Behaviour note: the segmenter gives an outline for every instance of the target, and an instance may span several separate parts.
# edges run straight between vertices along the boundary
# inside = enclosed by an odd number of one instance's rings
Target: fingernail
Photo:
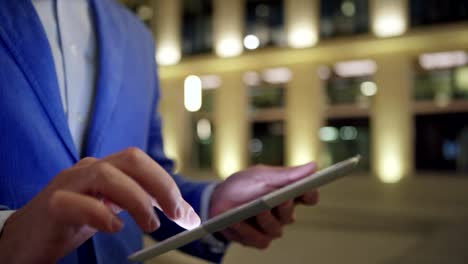
[[[176,223],[180,226],[186,229],[190,230],[195,228],[200,225],[201,221],[199,216],[195,213],[194,209],[188,204],[186,202],[182,202],[180,208],[182,208],[181,210],[180,217],[175,218],[174,221]]]
[[[193,228],[192,229],[200,225],[201,224],[201,220],[200,218],[195,212],[193,208],[190,208],[189,211],[188,216],[188,220],[190,224]]]
[[[122,229],[123,227],[123,223],[121,219],[119,217],[115,216],[114,216],[111,221],[111,230],[112,232],[116,232]]]
[[[183,217],[185,212],[185,208],[184,204],[185,204],[183,200],[181,198],[177,203],[175,213],[175,219],[179,219]]]

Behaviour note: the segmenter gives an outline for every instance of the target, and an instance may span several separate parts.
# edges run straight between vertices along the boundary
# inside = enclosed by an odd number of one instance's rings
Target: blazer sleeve
[[[185,200],[189,202],[197,213],[200,215],[201,211],[201,201],[203,193],[212,183],[210,182],[197,182],[191,181],[179,175],[174,174],[174,162],[166,156],[163,149],[162,124],[159,112],[157,110],[159,95],[158,79],[155,66],[154,76],[155,80],[156,90],[154,98],[152,119],[150,126],[148,146],[147,153],[173,177],[179,188]],[[221,262],[222,258],[224,254],[224,250],[220,250],[209,243],[199,240],[180,248],[182,251],[191,255],[196,256],[209,261],[217,263]],[[158,212],[161,222],[161,227],[150,235],[154,238],[161,241],[185,230],[171,221],[162,213]]]

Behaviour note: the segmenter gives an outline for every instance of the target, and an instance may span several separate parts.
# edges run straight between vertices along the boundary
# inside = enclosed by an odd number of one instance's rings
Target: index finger
[[[158,164],[144,152],[137,148],[130,148],[121,152],[114,154],[103,159],[111,164],[131,177],[157,201],[161,208],[160,209],[170,218],[183,227],[190,229],[200,224],[200,219],[193,209],[183,198],[178,187],[172,177]]]

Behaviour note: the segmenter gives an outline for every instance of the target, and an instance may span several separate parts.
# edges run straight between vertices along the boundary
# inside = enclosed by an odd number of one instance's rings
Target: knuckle
[[[92,157],[87,157],[83,158],[81,161],[80,159],[80,163],[92,163],[97,161],[99,159]]]
[[[99,177],[106,177],[110,169],[111,165],[108,163],[104,161],[100,161],[102,162],[98,162],[94,165],[92,167],[93,172],[94,176]]]
[[[136,147],[129,147],[129,148],[125,150],[123,154],[127,160],[133,163],[136,162],[140,162],[144,155],[144,152],[140,149]]]

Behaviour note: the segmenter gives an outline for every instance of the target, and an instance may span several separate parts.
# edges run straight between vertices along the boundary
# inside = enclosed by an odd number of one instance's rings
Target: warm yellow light
[[[404,14],[394,11],[395,12],[383,10],[376,15],[375,20],[373,24],[373,28],[374,34],[380,37],[386,37],[397,36],[403,34],[406,30],[407,25],[405,21]]]
[[[316,159],[314,151],[309,147],[304,144],[299,144],[295,146],[295,148],[291,154],[290,163],[291,166],[296,166],[300,165],[305,164],[312,161],[316,161]]]
[[[181,168],[182,164],[181,165],[182,160],[181,160],[179,151],[178,150],[178,141],[175,134],[173,133],[163,133],[165,134],[164,139],[164,151],[167,156],[175,161],[176,166],[175,170],[177,171]]]
[[[468,92],[468,67],[462,67],[455,70],[455,81],[456,85],[458,88],[458,90],[463,92],[466,93]]]
[[[289,46],[293,47],[294,48],[300,48],[311,47],[315,45],[317,43],[318,39],[317,32],[313,29],[312,25],[295,25],[292,29],[288,34],[288,40]]]
[[[201,108],[202,104],[202,84],[201,80],[198,76],[192,75],[190,75],[185,79],[184,84],[184,105],[187,110],[191,112],[195,112],[199,110]]]
[[[216,45],[216,54],[221,57],[232,57],[237,56],[241,54],[243,50],[242,42],[240,39],[233,37],[227,37],[220,39]]]
[[[222,153],[220,153],[219,159],[220,161],[218,171],[219,176],[220,176],[224,179],[228,178],[228,177],[242,169],[241,160],[240,162],[239,157],[240,156],[235,153],[238,148],[234,148],[230,150],[229,148],[225,148]],[[228,144],[226,145],[230,145],[232,144]]]
[[[180,61],[181,55],[181,53],[179,49],[174,45],[167,44],[165,45],[160,45],[157,49],[156,56],[156,60],[158,64],[163,65],[172,65],[176,64]]]
[[[379,137],[379,142],[376,156],[377,160],[377,175],[380,180],[385,183],[395,183],[402,179],[405,173],[405,169],[404,169],[408,162],[403,156],[403,144],[398,137],[397,131],[396,127],[393,127],[381,132],[383,133]]]
[[[383,157],[379,170],[379,175],[378,175],[381,181],[385,183],[395,183],[401,180],[403,176],[402,163],[402,162],[398,156],[393,153],[388,153]]]

